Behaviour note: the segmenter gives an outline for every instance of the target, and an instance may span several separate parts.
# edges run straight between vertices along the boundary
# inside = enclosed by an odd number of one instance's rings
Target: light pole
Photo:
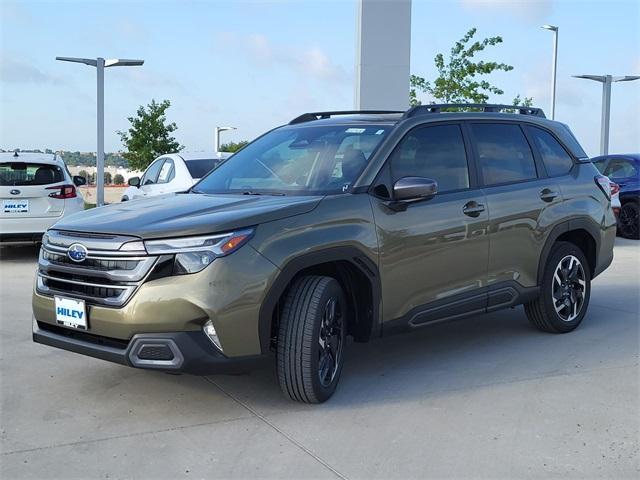
[[[579,78],[592,80],[600,82],[603,84],[602,102],[601,125],[600,156],[608,154],[609,146],[610,105],[611,99],[611,86],[613,82],[627,81],[631,81],[640,79],[640,76],[620,76],[616,77],[609,75],[604,75],[600,76],[596,75],[575,75],[574,78]]]
[[[237,127],[225,126],[221,127],[217,126],[215,129],[214,142],[214,151],[217,155],[219,154],[220,142],[220,133],[223,131],[231,130],[235,130],[236,128]]]
[[[97,194],[96,205],[100,206],[104,205],[104,68],[115,66],[138,66],[143,65],[144,60],[117,59],[105,59],[100,57],[93,59],[70,57],[56,57],[56,60],[78,63],[96,67],[97,77],[97,141],[96,164],[96,180]]]
[[[551,25],[543,25],[541,28],[551,31],[554,35],[553,46],[552,73],[551,96],[551,119],[555,119],[556,88],[556,81],[557,75],[556,71],[557,67],[558,45],[558,35],[559,27]]]

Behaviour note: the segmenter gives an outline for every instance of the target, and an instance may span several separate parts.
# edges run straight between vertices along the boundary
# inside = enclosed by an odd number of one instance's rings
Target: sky
[[[234,125],[238,130],[222,133],[222,141],[250,139],[306,111],[352,109],[354,100],[356,0],[168,1],[159,0],[101,1],[0,1],[0,149],[31,148],[95,152],[96,138],[95,69],[87,66],[54,61],[56,56],[141,58],[146,61],[143,67],[115,67],[105,70],[105,151],[118,151],[123,148],[116,131],[128,129],[128,118],[153,99],[171,101],[168,119],[177,123],[176,139],[190,151],[212,150],[215,125]],[[470,27],[478,27],[477,38],[501,34],[505,42],[484,52],[479,58],[513,64],[514,71],[493,73],[489,79],[506,92],[489,100],[508,104],[516,94],[534,98],[534,104],[549,112],[552,50],[552,34],[539,26],[549,23],[560,26],[556,119],[568,123],[589,155],[598,154],[600,136],[601,84],[570,77],[579,74],[640,75],[640,0],[605,1],[531,0],[412,0],[411,73],[434,79],[433,57],[440,52],[447,54],[452,46]],[[640,81],[613,84],[610,152],[640,152]],[[423,103],[432,99],[422,96]]]

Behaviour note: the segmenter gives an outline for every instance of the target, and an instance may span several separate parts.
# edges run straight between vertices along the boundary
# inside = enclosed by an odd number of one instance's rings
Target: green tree
[[[165,113],[170,105],[169,99],[158,103],[154,100],[146,107],[140,106],[137,111],[137,116],[128,118],[131,125],[128,131],[117,131],[127,151],[121,155],[128,161],[129,168],[133,170],[145,170],[154,159],[163,154],[180,151],[183,147],[170,134],[178,129],[175,123],[167,123]]]
[[[123,175],[119,174],[115,174],[114,179],[114,184],[117,185],[122,185],[125,183]]]
[[[433,59],[439,76],[432,82],[416,75],[410,75],[410,104],[413,106],[422,104],[417,98],[418,92],[425,92],[429,94],[440,103],[486,103],[489,98],[489,94],[502,95],[505,91],[487,81],[485,76],[497,71],[503,71],[507,72],[513,70],[513,66],[503,63],[493,61],[475,60],[475,55],[483,51],[490,46],[495,46],[503,42],[502,37],[498,36],[489,37],[479,41],[472,41],[477,29],[472,27],[461,40],[457,41],[451,50],[447,60],[441,52]]]
[[[86,181],[88,184],[89,182],[89,175],[87,171],[85,170],[80,170],[78,173],[79,176],[83,177]]]
[[[109,185],[112,184],[112,174],[108,171],[104,173],[104,183],[105,185]]]
[[[225,152],[235,152],[239,150],[249,143],[249,141],[243,140],[242,141],[236,142],[230,142],[222,144],[220,148],[220,151]]]

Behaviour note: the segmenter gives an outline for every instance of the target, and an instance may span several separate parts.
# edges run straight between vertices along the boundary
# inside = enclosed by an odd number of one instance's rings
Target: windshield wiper
[[[244,195],[257,195],[255,196],[262,195],[281,196],[285,196],[285,194],[280,192],[261,192],[249,191],[245,191],[241,193]]]

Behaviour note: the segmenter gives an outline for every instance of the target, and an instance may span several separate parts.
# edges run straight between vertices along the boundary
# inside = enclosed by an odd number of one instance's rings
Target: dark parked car
[[[607,176],[614,182],[619,185],[619,197],[621,205],[620,212],[618,216],[618,230],[621,236],[632,239],[640,239],[640,154],[637,153],[633,154],[620,154],[601,156],[591,159],[601,173]]]

